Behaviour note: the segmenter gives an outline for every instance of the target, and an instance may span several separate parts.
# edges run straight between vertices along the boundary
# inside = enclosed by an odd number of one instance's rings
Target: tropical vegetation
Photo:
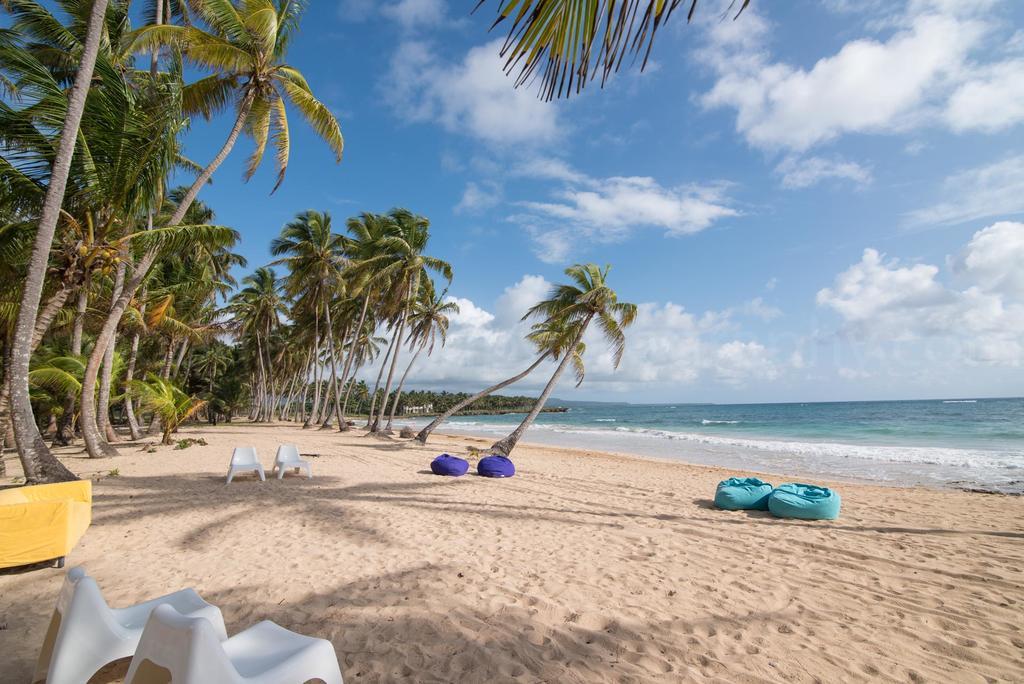
[[[571,283],[559,286],[526,314],[535,321],[527,337],[537,354],[527,369],[476,394],[429,394],[416,388],[416,372],[444,347],[458,304],[447,292],[454,276],[451,264],[432,252],[430,219],[407,208],[362,213],[337,223],[327,211],[305,210],[286,223],[269,247],[273,260],[235,279],[247,261],[236,252],[242,232],[219,222],[215,210],[197,197],[244,134],[254,142],[244,176],[251,179],[271,144],[277,173],[271,193],[282,183],[291,159],[288,111],[298,112],[340,161],[343,145],[339,124],[285,56],[301,17],[301,4],[290,0],[209,0],[153,4],[142,26],[133,27],[127,0],[3,1],[11,28],[0,29],[0,388],[0,452],[14,443],[28,482],[61,481],[76,477],[50,451],[80,439],[90,457],[117,455],[116,444],[158,435],[165,445],[186,421],[295,421],[310,429],[349,431],[359,415],[369,435],[390,435],[396,417],[425,411],[442,412],[419,436],[423,442],[442,421],[472,405],[478,410],[529,411],[523,425],[494,448],[508,454],[541,410],[568,365],[582,382],[585,332],[595,322],[619,359],[636,307],[621,303],[606,282],[608,269],[579,264],[566,271]],[[229,109],[234,125],[211,160],[197,163],[184,155],[183,137],[193,125]],[[538,401],[494,394],[553,361],[554,371]]]

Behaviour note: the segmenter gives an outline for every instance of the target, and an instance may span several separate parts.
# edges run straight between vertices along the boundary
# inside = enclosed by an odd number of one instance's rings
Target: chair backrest
[[[231,465],[254,465],[259,463],[255,447],[249,446],[239,447],[234,448],[231,460]]]
[[[285,463],[298,462],[300,460],[300,456],[297,445],[292,444],[283,444],[279,446],[276,457],[276,463]]]
[[[206,618],[185,616],[169,605],[163,604],[153,610],[146,624],[125,680],[126,684],[142,684],[147,680],[145,662],[169,671],[173,682],[193,683],[204,682],[229,682],[238,680],[238,674],[225,653],[212,624]]]

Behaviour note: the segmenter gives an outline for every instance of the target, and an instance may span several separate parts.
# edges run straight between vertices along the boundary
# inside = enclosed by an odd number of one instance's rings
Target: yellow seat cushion
[[[0,491],[0,568],[20,566],[60,558],[68,555],[91,523],[91,482],[87,480],[14,488]]]

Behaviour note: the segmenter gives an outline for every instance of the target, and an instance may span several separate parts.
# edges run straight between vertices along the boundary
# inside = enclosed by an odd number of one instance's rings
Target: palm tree
[[[383,299],[383,310],[390,313],[394,323],[389,367],[379,412],[373,419],[370,428],[371,432],[378,432],[382,415],[387,411],[389,394],[412,304],[419,291],[421,281],[430,270],[439,273],[450,283],[452,278],[452,268],[448,262],[422,254],[429,239],[429,220],[406,209],[394,209],[389,214],[391,226],[388,234],[378,242],[383,252],[360,263],[356,269],[370,269],[373,273],[371,282],[387,282],[387,292]]]
[[[344,237],[333,232],[330,213],[309,210],[301,213],[283,228],[280,236],[271,242],[271,254],[277,256],[288,255],[272,263],[288,265],[289,274],[285,279],[285,293],[296,300],[296,307],[310,309],[317,324],[322,313],[324,321],[334,401],[335,414],[341,420],[340,401],[336,368],[336,351],[334,329],[331,313],[332,303],[343,288],[342,271],[346,265]],[[319,337],[314,335],[314,358],[319,357]],[[330,423],[330,410],[326,408],[324,424]],[[343,349],[346,341],[343,336],[340,344]]]
[[[94,0],[90,13],[84,46],[71,39],[69,46],[79,53],[78,68],[68,99],[61,133],[48,184],[23,290],[18,318],[13,337],[10,363],[12,414],[15,436],[26,479],[30,483],[54,482],[78,479],[50,453],[39,433],[31,407],[28,378],[33,337],[43,289],[43,282],[74,153],[82,117],[99,50],[108,0]]]
[[[273,420],[274,414],[272,401],[273,389],[273,371],[270,361],[269,338],[271,333],[280,323],[279,316],[287,312],[282,292],[282,287],[272,268],[261,267],[243,279],[244,288],[233,298],[228,308],[234,316],[239,333],[245,339],[251,339],[255,345],[257,375],[259,385],[255,399],[258,403],[257,420]]]
[[[231,349],[227,345],[215,340],[205,347],[198,355],[195,361],[195,367],[198,372],[205,375],[208,379],[208,394],[212,397],[214,390],[214,385],[218,376],[228,369],[232,361]]]
[[[170,381],[150,373],[144,381],[136,380],[132,382],[131,391],[138,396],[143,407],[159,415],[163,426],[163,434],[161,443],[166,445],[171,443],[170,435],[184,422],[205,406],[206,401],[191,397]]]
[[[454,301],[446,301],[447,290],[436,296],[432,280],[426,279],[421,290],[421,294],[410,317],[410,331],[409,346],[416,349],[399,382],[388,419],[386,431],[390,431],[399,403],[404,385],[410,371],[425,348],[429,357],[433,352],[436,340],[439,337],[442,348],[446,343],[449,324],[449,315],[459,313],[459,305]]]
[[[618,301],[618,295],[607,285],[608,265],[601,269],[594,264],[577,264],[566,269],[565,273],[574,282],[554,287],[548,298],[533,306],[524,317],[539,316],[546,320],[561,321],[574,332],[573,339],[531,411],[517,428],[506,437],[492,445],[491,451],[508,456],[543,408],[568,364],[573,361],[582,382],[582,351],[576,353],[588,326],[596,319],[602,335],[613,351],[613,367],[618,368],[625,348],[624,329],[634,322],[637,311],[636,305]]]
[[[290,138],[284,99],[290,101],[334,152],[339,163],[344,144],[338,123],[333,115],[313,94],[301,72],[283,62],[289,41],[297,27],[302,8],[299,2],[260,0],[236,4],[231,0],[206,0],[195,4],[196,14],[209,25],[209,33],[195,26],[153,25],[142,27],[126,38],[127,52],[151,52],[165,45],[175,47],[198,66],[216,71],[184,89],[184,113],[211,116],[225,108],[234,99],[236,106],[235,122],[225,142],[213,159],[198,175],[164,226],[173,227],[180,223],[199,192],[230,153],[243,129],[251,134],[257,146],[248,163],[246,177],[252,177],[262,160],[268,140],[273,137],[278,173],[276,188],[283,180],[290,153]],[[112,341],[121,316],[142,280],[159,255],[150,249],[140,260],[115,301],[97,337],[97,349],[104,350]],[[96,421],[95,408],[86,394],[92,391],[103,354],[94,350],[89,360],[83,385],[82,425],[90,455],[104,450],[94,426]]]
[[[537,349],[538,355],[528,367],[519,373],[487,388],[456,403],[437,417],[417,434],[416,439],[425,444],[431,433],[446,420],[477,401],[521,380],[529,375],[548,358],[559,359],[575,338],[576,331],[562,319],[549,319],[532,325],[531,331],[526,337]],[[582,357],[583,347],[582,343],[578,343],[574,354],[574,362]],[[582,366],[577,364],[577,378],[582,380]]]
[[[687,22],[692,21],[699,0],[499,0],[497,18],[491,28],[510,21],[508,34],[499,54],[506,59],[504,69],[510,74],[518,69],[515,87],[531,82],[538,68],[543,67],[540,96],[546,100],[578,93],[600,70],[602,87],[612,72],[617,71],[627,53],[643,54],[641,70],[646,66],[657,32],[679,5],[688,4]],[[752,0],[732,0],[725,12],[723,18],[740,2],[733,19],[738,18]],[[487,0],[479,0],[478,9]]]

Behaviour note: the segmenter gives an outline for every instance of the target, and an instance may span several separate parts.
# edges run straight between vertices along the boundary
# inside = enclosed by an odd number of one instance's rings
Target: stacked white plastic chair
[[[214,627],[206,619],[184,616],[169,606],[161,606],[152,612],[125,679],[126,684],[147,684],[166,681],[168,671],[174,684],[289,684],[318,679],[328,684],[342,684],[342,677],[334,649],[329,641],[300,635],[268,621],[262,622],[222,642]]]
[[[307,461],[301,459],[297,446],[292,444],[279,445],[274,463],[272,473],[276,473],[278,480],[282,479],[286,470],[294,468],[297,472],[301,470],[305,471],[307,478],[311,478],[311,464]]]
[[[226,639],[226,631],[220,609],[205,602],[193,589],[186,589],[126,608],[112,609],[105,601],[96,582],[79,566],[68,571],[40,654],[33,682],[45,681],[49,684],[83,684],[105,665],[134,654],[150,614],[159,606],[202,620],[215,640]]]
[[[236,447],[233,451],[226,482],[230,483],[236,473],[245,472],[256,472],[261,481],[265,481],[265,472],[258,458],[255,447],[246,446],[244,447]]]

